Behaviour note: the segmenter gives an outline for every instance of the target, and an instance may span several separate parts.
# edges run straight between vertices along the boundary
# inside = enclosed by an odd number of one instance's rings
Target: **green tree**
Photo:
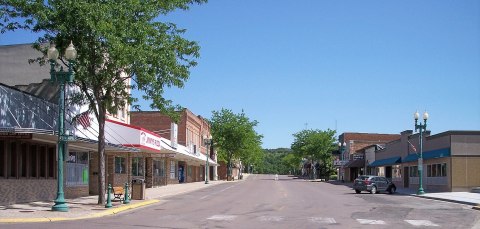
[[[70,1],[56,0],[42,1],[20,0],[2,0],[0,11],[0,32],[13,31],[17,29],[26,29],[41,35],[33,47],[45,54],[47,48],[44,43],[55,42],[61,54],[71,41],[75,44],[78,54],[75,67],[75,83],[82,91],[73,97],[76,104],[89,106],[89,111],[93,112],[99,123],[98,145],[99,161],[99,195],[98,204],[105,203],[105,121],[107,112],[115,113],[129,105],[139,108],[133,103],[139,100],[130,94],[130,88],[143,92],[143,99],[151,101],[151,107],[173,116],[179,107],[162,96],[165,87],[183,87],[184,83],[189,77],[189,69],[197,64],[195,59],[199,57],[199,48],[198,43],[181,38],[184,30],[171,23],[160,22],[158,18],[176,9],[187,10],[192,3],[205,3],[207,0],[166,0],[158,1],[148,0],[140,1],[118,0],[87,1],[83,0]],[[41,64],[45,62],[42,58],[38,58]],[[127,82],[135,82],[130,86]]]
[[[302,158],[296,154],[292,153],[288,153],[282,160],[283,164],[288,168],[292,175],[297,174],[299,171],[299,169],[301,161]]]
[[[219,111],[213,111],[211,120],[210,121],[212,134],[215,146],[218,151],[218,159],[227,163],[227,175],[230,179],[232,175],[232,164],[234,160],[244,160],[248,163],[257,161],[261,156],[260,150],[262,136],[257,133],[254,128],[258,123],[256,120],[252,121],[247,117],[243,111],[237,115],[230,110],[226,109],[222,109]]]
[[[335,131],[329,129],[325,131],[319,130],[303,130],[294,134],[294,141],[291,146],[291,147],[295,154],[299,157],[305,158],[311,161],[311,165],[314,166],[318,161],[321,167],[325,168],[319,170],[324,172],[322,173],[331,173],[333,170],[332,163],[333,160],[331,152],[336,149],[334,142],[335,142]],[[316,177],[315,173],[316,169],[313,169],[314,172],[309,175],[315,179]],[[331,174],[320,174],[323,176],[328,176]]]

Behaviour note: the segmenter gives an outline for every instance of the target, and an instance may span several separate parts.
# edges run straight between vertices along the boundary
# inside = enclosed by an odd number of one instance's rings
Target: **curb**
[[[435,197],[426,196],[418,195],[410,195],[413,196],[421,198],[436,200],[455,203],[473,206],[478,205],[475,203],[463,201],[448,199],[441,198]],[[475,206],[477,207],[479,206]],[[479,208],[478,210],[480,210]]]
[[[52,222],[63,221],[76,220],[93,218],[97,218],[110,215],[118,214],[118,213],[138,208],[156,203],[160,202],[160,200],[152,199],[154,200],[150,200],[132,204],[130,204],[106,210],[99,213],[92,214],[85,216],[70,218],[50,218],[46,217],[42,218],[10,218],[0,219],[0,223],[24,223],[47,222]]]

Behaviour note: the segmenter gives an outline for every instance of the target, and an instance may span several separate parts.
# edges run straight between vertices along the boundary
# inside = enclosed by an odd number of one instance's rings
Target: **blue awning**
[[[445,149],[440,149],[436,150],[423,152],[423,159],[425,160],[430,159],[447,157],[451,156],[450,148],[443,148]],[[404,161],[402,162],[409,162],[418,161],[419,156],[415,153],[414,154],[410,154],[402,160]]]
[[[373,161],[375,162],[370,163],[369,167],[370,166],[373,167],[377,167],[381,166],[390,165],[401,163],[401,157],[397,156],[399,157],[394,157],[378,160]]]

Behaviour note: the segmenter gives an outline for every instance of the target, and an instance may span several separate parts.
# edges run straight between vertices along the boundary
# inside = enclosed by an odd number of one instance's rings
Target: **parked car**
[[[396,192],[396,186],[389,180],[386,177],[369,175],[364,175],[360,176],[354,181],[353,188],[357,194],[361,192],[362,191],[367,191],[373,194],[381,192],[387,192],[390,194],[392,194]]]

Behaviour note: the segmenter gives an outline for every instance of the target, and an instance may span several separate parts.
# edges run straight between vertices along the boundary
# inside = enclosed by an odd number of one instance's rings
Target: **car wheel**
[[[356,190],[354,191],[358,194],[362,192],[360,190]]]
[[[389,194],[392,194],[396,192],[396,187],[394,186],[389,189]]]
[[[370,193],[372,194],[376,194],[377,193],[377,189],[376,186],[372,186]]]

